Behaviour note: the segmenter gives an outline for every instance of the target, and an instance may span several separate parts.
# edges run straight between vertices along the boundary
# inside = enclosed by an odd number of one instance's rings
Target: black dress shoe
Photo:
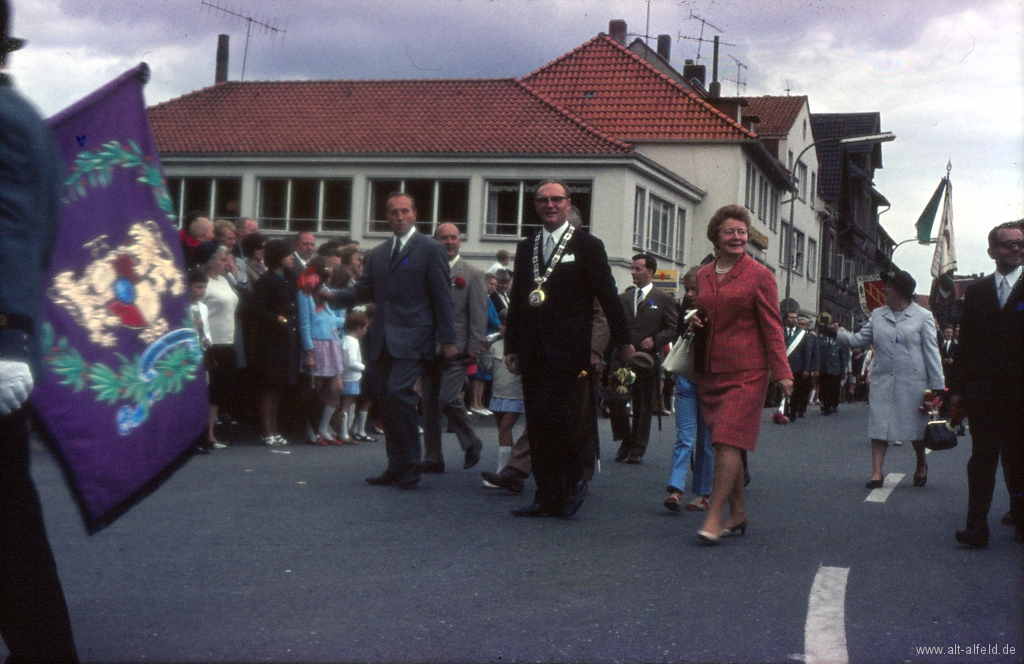
[[[525,479],[522,475],[521,471],[506,467],[499,473],[495,473],[488,471],[480,472],[484,479],[494,485],[516,494],[522,493],[524,489]]]
[[[986,533],[980,533],[976,531],[963,530],[956,532],[955,537],[958,542],[966,545],[971,548],[986,548],[988,545],[989,535]]]
[[[536,502],[535,502],[526,507],[513,510],[511,512],[512,516],[529,517],[543,517],[554,516],[555,512],[550,505]]]
[[[629,454],[625,462],[627,464],[636,465],[634,464],[639,464],[642,462],[642,458],[639,454],[634,452]]]
[[[366,483],[372,486],[382,486],[398,484],[402,478],[402,474],[400,471],[388,469],[378,476],[370,477],[365,479]]]
[[[581,480],[568,494],[562,504],[559,515],[564,518],[572,517],[578,511],[582,505],[586,496],[588,485],[587,480]]]
[[[865,488],[870,489],[875,489],[882,488],[884,483],[882,479],[871,479],[865,484]]]
[[[464,469],[471,469],[480,461],[482,449],[482,442],[477,442],[470,446],[465,452]]]
[[[417,485],[420,479],[420,473],[417,471],[406,471],[401,474],[397,485],[399,489],[408,490],[414,489]]]
[[[440,474],[445,472],[445,466],[443,462],[424,462],[421,467],[422,473],[433,474]]]

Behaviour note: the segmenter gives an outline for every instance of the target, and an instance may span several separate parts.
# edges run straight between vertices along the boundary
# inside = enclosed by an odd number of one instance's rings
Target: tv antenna
[[[255,17],[236,12],[228,8],[207,0],[201,0],[201,6],[209,8],[224,15],[232,17],[246,21],[247,26],[245,47],[243,57],[243,62],[241,80],[244,81],[248,47],[254,26],[265,35],[269,34],[275,37],[279,34],[284,35],[287,31],[267,21],[259,20]]]
[[[690,10],[690,14],[688,19],[697,20],[701,21],[701,31],[699,37],[692,37],[680,34],[677,36],[681,39],[686,39],[699,42],[695,62],[699,64],[701,57],[700,52],[702,44],[712,42],[713,40],[703,38],[705,27],[709,27],[721,34],[722,30]],[[720,45],[735,46],[735,44],[728,43],[720,41]]]
[[[741,88],[745,91],[747,84],[742,75],[742,70],[748,68],[746,64],[743,63],[729,53],[729,57],[737,64],[737,76],[735,80],[722,77],[724,80],[736,83],[736,96],[739,97]]]
[[[792,89],[792,85],[789,79],[786,79],[785,82],[786,82],[786,86],[784,89],[785,93],[786,91],[786,96],[790,96],[790,95]]]

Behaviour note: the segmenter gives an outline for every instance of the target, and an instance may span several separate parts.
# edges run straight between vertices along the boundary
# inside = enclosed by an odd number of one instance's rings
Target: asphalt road
[[[607,419],[601,422],[606,460],[580,513],[573,519],[516,519],[508,511],[530,501],[532,482],[522,497],[482,488],[479,473],[496,464],[496,430],[490,421],[479,426],[486,448],[479,468],[464,472],[455,436],[446,436],[447,473],[425,478],[414,492],[366,485],[362,480],[385,467],[383,441],[355,447],[290,446],[287,454],[249,442],[193,459],[152,495],[104,531],[88,537],[53,457],[39,446],[33,465],[83,661],[501,662],[813,662],[812,641],[837,639],[849,662],[981,662],[1022,660],[1022,547],[998,521],[1009,505],[1000,473],[991,518],[993,539],[987,550],[961,550],[952,537],[965,518],[968,437],[954,450],[930,454],[928,486],[912,488],[913,452],[909,445],[891,448],[884,472],[906,475],[884,502],[865,502],[870,467],[865,404],[853,404],[826,418],[812,411],[805,420],[782,428],[764,418],[758,451],[750,456],[749,531],[714,548],[698,546],[699,513],[672,514],[661,506],[675,427],[667,418],[640,466],[615,464]],[[822,568],[845,569],[846,584],[825,620],[835,632],[808,626],[811,587]],[[917,647],[997,647],[998,655],[918,655]]]

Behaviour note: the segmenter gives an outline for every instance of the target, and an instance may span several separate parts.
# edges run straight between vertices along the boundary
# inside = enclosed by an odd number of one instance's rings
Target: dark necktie
[[[638,288],[636,292],[636,297],[634,313],[636,314],[638,312],[643,300],[643,290]]]
[[[397,236],[395,236],[393,250],[391,254],[391,265],[394,265],[397,260],[401,249],[400,240]]]

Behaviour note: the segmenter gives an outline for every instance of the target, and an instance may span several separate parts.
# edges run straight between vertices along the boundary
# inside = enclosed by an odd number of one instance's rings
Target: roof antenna
[[[202,0],[201,5],[224,15],[244,20],[247,24],[247,30],[241,78],[244,82],[245,71],[249,41],[252,33],[252,29],[254,25],[258,28],[262,28],[262,35],[270,34],[276,37],[277,34],[285,35],[286,30],[265,21],[258,20],[254,17],[236,12],[207,0]]]
[[[729,57],[737,64],[737,78],[734,80],[723,77],[724,80],[736,83],[736,97],[740,96],[741,85],[745,92],[748,83],[742,78],[742,69],[748,69],[747,65],[743,63],[730,54]]]
[[[699,20],[701,23],[701,31],[699,37],[692,37],[680,34],[677,36],[681,39],[686,39],[698,42],[698,48],[695,63],[699,64],[701,57],[700,52],[702,44],[706,42],[710,43],[714,40],[703,38],[705,26],[709,27],[720,33],[724,32],[723,31],[695,13],[691,9],[688,19]],[[735,44],[720,42],[720,45],[735,46]]]
[[[791,89],[792,89],[790,80],[786,78],[786,86],[784,89],[785,93],[786,91],[786,96],[790,96]]]

